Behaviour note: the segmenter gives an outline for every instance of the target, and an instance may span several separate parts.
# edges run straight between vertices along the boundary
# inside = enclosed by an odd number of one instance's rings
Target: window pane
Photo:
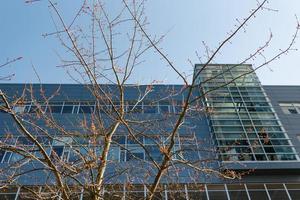
[[[143,111],[143,109],[141,105],[135,105],[137,106],[131,105],[129,105],[128,108],[128,112],[133,113],[142,113]]]
[[[5,155],[2,162],[4,163],[8,163],[10,158],[12,154],[12,152],[10,152],[6,151]]]
[[[289,193],[292,199],[296,199],[294,200],[300,199],[300,190],[288,190]]]
[[[163,157],[163,156],[159,149],[156,145],[147,145],[146,148],[150,155],[152,159],[154,159],[156,161],[161,161]],[[146,160],[150,160],[150,159],[149,155],[145,153],[146,159]]]
[[[0,194],[0,199],[3,200],[14,200],[16,195],[17,194]]]
[[[233,200],[248,200],[248,197],[246,191],[239,190],[241,191],[228,191],[230,196],[230,199]]]
[[[80,106],[79,113],[93,113],[94,111],[94,106]]]
[[[288,198],[287,194],[285,190],[268,190],[270,196],[272,200],[281,200],[288,199]]]
[[[14,106],[13,109],[16,113],[23,113],[25,110],[25,106]]]
[[[49,105],[51,106],[47,106],[47,108],[46,112],[49,113],[61,113],[62,107],[61,105]]]
[[[0,150],[0,164],[4,156],[5,152],[6,151]]]
[[[185,191],[179,191],[177,192],[168,192],[167,195],[168,195],[168,199],[184,200],[186,200],[186,195]]]
[[[124,199],[133,200],[139,200],[144,199],[144,192],[143,191],[141,192],[127,192],[126,194],[126,198]]]
[[[128,152],[127,157],[127,161],[134,160],[132,159],[143,160],[144,158],[144,153],[132,153]]]
[[[143,109],[144,109],[144,113],[157,113],[157,106],[144,106]]]
[[[118,144],[125,144],[126,138],[125,136],[113,136],[112,141]]]
[[[72,113],[73,107],[73,105],[64,105],[62,112],[63,113]]]
[[[266,192],[264,191],[254,191],[250,190],[248,191],[251,198],[252,199],[266,200],[270,200],[269,199]]]
[[[37,107],[32,105],[29,110],[29,111],[27,112],[32,113],[36,112],[37,108]]]
[[[75,151],[71,151],[69,155],[69,160],[68,161],[72,163],[74,163],[78,161],[80,161],[80,154]]]
[[[227,199],[227,195],[225,191],[211,191],[207,192],[209,193],[209,199],[218,200],[225,200]]]
[[[159,108],[160,111],[158,112],[163,113],[169,113],[170,112],[169,109],[169,105],[160,105]]]
[[[108,155],[108,160],[120,161],[119,160],[120,152],[120,148],[118,147],[111,147]]]
[[[17,144],[28,145],[33,145],[34,143],[27,138],[25,137],[19,137],[17,141]]]
[[[63,152],[64,146],[54,146],[52,149],[52,151],[51,156],[54,157],[59,157],[60,158],[61,157]]]
[[[290,112],[288,113],[293,114],[298,114],[297,110],[293,108],[287,110]]]
[[[198,192],[190,191],[188,192],[189,198],[189,200],[207,200],[206,192]]]
[[[104,199],[117,200],[123,199],[123,194],[124,196],[123,192],[111,192],[107,193],[107,191],[104,195]],[[90,198],[82,198],[85,200],[85,199],[87,200]]]
[[[16,162],[22,159],[24,157],[22,155],[15,153],[13,153],[11,158],[10,161],[11,162]]]

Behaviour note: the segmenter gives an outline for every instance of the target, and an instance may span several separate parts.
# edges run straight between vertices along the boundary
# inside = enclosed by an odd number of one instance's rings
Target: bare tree
[[[17,61],[22,59],[22,57],[18,57],[18,58],[11,59],[7,59],[4,63],[0,64],[0,69],[1,69],[8,66],[9,65],[16,62]],[[0,77],[0,81],[7,81],[11,80],[11,78],[16,74],[8,74],[4,75],[1,75]]]
[[[126,187],[127,191],[141,190],[139,185],[146,185],[146,199],[157,199],[163,190],[162,183],[168,183],[173,190],[178,192],[170,195],[181,194],[180,173],[185,172],[189,178],[197,183],[197,178],[204,174],[229,179],[239,179],[243,174],[217,166],[216,152],[207,141],[198,141],[194,129],[194,124],[184,123],[188,119],[203,116],[211,111],[207,110],[201,102],[206,95],[252,73],[292,50],[299,28],[298,21],[295,33],[287,47],[271,58],[267,58],[258,66],[209,91],[201,92],[204,84],[217,78],[224,71],[199,82],[200,74],[208,68],[222,48],[234,38],[256,14],[266,8],[267,1],[258,2],[257,6],[220,44],[215,50],[208,50],[207,61],[203,63],[202,67],[196,70],[191,80],[180,71],[160,48],[159,44],[165,36],[157,38],[151,37],[146,28],[148,23],[145,14],[145,1],[120,1],[120,9],[111,13],[104,2],[95,0],[91,2],[84,1],[71,22],[65,21],[57,3],[49,1],[56,29],[53,33],[44,34],[48,37],[56,36],[69,55],[62,59],[61,66],[70,76],[90,97],[85,101],[66,99],[63,108],[56,99],[61,91],[60,86],[50,92],[42,85],[27,85],[21,93],[14,96],[8,96],[1,89],[0,94],[2,99],[1,110],[9,115],[15,126],[15,131],[8,129],[1,141],[1,154],[13,156],[0,171],[2,189],[11,185],[21,186],[21,194],[29,198],[47,199],[51,198],[74,199],[83,192],[89,199],[101,199],[107,197],[109,191],[118,197],[124,196],[119,191]],[[141,66],[148,52],[157,52],[170,69],[180,77],[182,86],[157,86],[155,81],[148,85],[127,86],[134,73],[135,69]],[[263,51],[270,45],[272,34],[267,41],[239,63],[230,67],[232,69],[248,62],[255,57],[263,55]],[[81,114],[62,123],[57,113],[74,112]],[[20,184],[21,177],[27,177],[32,183],[30,187]],[[87,26],[80,25],[80,18],[90,19],[91,24]],[[147,117],[146,113],[156,109],[160,114]],[[115,150],[124,156],[116,158]],[[42,189],[32,185],[43,185]],[[129,94],[135,94],[129,99]]]

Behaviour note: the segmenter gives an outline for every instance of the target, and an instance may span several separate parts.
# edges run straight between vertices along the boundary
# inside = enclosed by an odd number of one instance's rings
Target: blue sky
[[[148,0],[146,6],[146,15],[150,23],[147,30],[151,35],[167,34],[165,40],[159,45],[181,72],[192,73],[192,68],[187,60],[191,60],[194,63],[200,63],[195,53],[196,51],[203,56],[205,52],[202,42],[203,40],[211,49],[215,49],[218,45],[234,27],[237,23],[236,18],[241,19],[247,16],[257,4],[257,0],[188,0],[184,1],[176,0]],[[11,73],[17,74],[10,82],[39,82],[32,66],[34,66],[42,82],[49,83],[70,83],[74,82],[66,75],[64,70],[55,66],[60,64],[58,54],[63,55],[65,52],[55,37],[43,37],[42,34],[53,32],[55,29],[51,17],[47,1],[42,1],[26,5],[25,1],[6,1],[1,2],[0,9],[0,64],[8,60],[22,55],[23,59],[0,70],[0,76]],[[247,24],[246,32],[242,31],[233,39],[231,43],[225,46],[215,59],[215,63],[235,63],[241,61],[252,53],[268,39],[271,30],[273,36],[271,44],[264,54],[268,59],[288,45],[295,31],[297,24],[295,14],[300,18],[300,0],[270,0],[266,7],[279,11],[270,11],[266,9],[258,13],[256,17]],[[283,56],[257,72],[262,83],[279,85],[283,84],[300,85],[300,51],[292,51],[287,55]],[[154,80],[159,80],[165,83],[182,83],[175,73],[170,72],[170,70],[154,51],[137,71],[131,82],[135,83],[148,83]],[[61,0],[56,2],[66,20],[70,20],[80,5],[78,0]],[[248,62],[256,66],[264,60],[258,57],[258,59]],[[294,47],[300,49],[299,37]],[[117,2],[111,4],[111,9],[118,7]]]

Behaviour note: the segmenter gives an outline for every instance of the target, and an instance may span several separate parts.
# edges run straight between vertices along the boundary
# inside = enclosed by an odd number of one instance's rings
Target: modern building
[[[300,198],[300,86],[262,86],[250,65],[212,64],[205,67],[196,64],[194,74],[195,82],[191,95],[191,104],[183,121],[176,133],[171,161],[172,165],[160,182],[160,187],[154,199],[208,199],[212,200],[227,199],[235,200],[246,199],[292,200]],[[102,127],[105,133],[118,116],[115,111],[121,107],[117,85],[102,85],[96,88],[89,85],[67,84],[0,84],[0,88],[27,129],[45,149],[48,156],[60,167],[60,162],[68,163],[76,169],[82,168],[78,182],[88,184],[91,179],[84,169],[89,161],[100,156],[103,149],[103,136],[92,137],[96,127]],[[154,180],[156,173],[154,162],[159,163],[163,160],[165,148],[171,144],[170,136],[190,92],[182,85],[162,85],[144,86],[125,85],[124,108],[126,118],[130,123],[129,127],[120,126],[112,139],[112,144],[108,157],[109,162],[105,177],[106,185],[104,191],[105,199],[143,199],[147,194],[149,186]],[[30,199],[29,188],[50,198],[47,194],[59,199],[60,194],[53,195],[50,188],[55,186],[53,174],[46,169],[41,169],[42,165],[11,150],[12,147],[25,149],[39,159],[41,155],[35,151],[36,145],[20,130],[5,103],[1,98],[0,127],[0,180],[0,185],[15,172],[22,174],[13,180],[8,188],[0,189],[0,199]],[[74,194],[74,199],[88,199],[88,193],[79,186]],[[78,185],[69,176],[65,177],[71,188]],[[97,119],[104,123],[99,126]]]

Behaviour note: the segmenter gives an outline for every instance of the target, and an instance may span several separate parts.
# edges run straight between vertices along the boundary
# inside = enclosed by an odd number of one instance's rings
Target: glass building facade
[[[262,86],[250,65],[223,65],[208,65],[204,70],[202,65],[196,65],[197,87],[193,92],[194,104],[189,107],[187,114],[175,140],[171,158],[174,168],[170,168],[154,195],[154,199],[180,199],[233,200],[241,199],[254,200],[258,199],[275,200],[293,200],[300,199],[300,160],[298,156],[300,149],[300,86]],[[146,121],[148,126],[131,126],[137,130],[135,139],[121,127],[113,137],[108,157],[108,166],[107,176],[110,178],[118,172],[114,179],[108,179],[102,191],[104,199],[147,199],[153,178],[149,174],[154,168],[151,164],[153,160],[160,164],[163,159],[164,149],[170,142],[169,133],[185,102],[185,85],[155,85],[147,97],[138,103],[139,91],[146,91],[148,86],[131,86],[126,86],[124,111],[128,119]],[[91,122],[93,117],[99,114],[107,122],[106,115],[114,116],[112,106],[106,103],[97,103],[84,85],[48,84],[43,85],[46,96],[50,96],[60,88],[60,93],[48,102],[40,95],[40,84],[33,84],[30,96],[12,106],[12,110],[25,119],[34,119],[41,114],[53,117],[69,134],[60,135],[54,130],[45,125],[42,120],[36,122],[49,131],[49,136],[34,130],[37,141],[45,147],[46,153],[51,159],[61,161],[79,169],[84,167],[83,163],[98,160],[103,149],[103,135],[93,139],[85,136],[93,130]],[[47,181],[52,181],[51,177],[42,172],[36,172],[22,176],[8,187],[0,187],[0,199],[16,200],[20,199],[62,199],[62,194],[52,185],[46,185]],[[3,148],[3,144],[23,149],[37,157],[41,157],[36,145],[19,132],[5,109],[1,110],[5,105],[0,100],[0,170],[25,159],[17,153]],[[27,86],[23,84],[0,84],[0,88],[13,100],[21,94]],[[90,199],[89,191],[81,186],[69,184],[72,191],[71,199],[81,200]],[[196,171],[182,164],[182,161],[191,161],[194,165],[203,167],[204,171]],[[237,174],[235,179],[227,179],[217,173],[208,173],[211,169],[226,175],[232,172]],[[29,163],[17,169],[31,169],[33,163]],[[103,85],[108,91],[114,91],[114,85]],[[120,105],[117,98],[112,98],[117,109]],[[30,191],[37,193],[41,197],[35,198]],[[118,175],[124,168],[126,173]],[[195,101],[201,98],[201,102]]]
[[[262,87],[256,75],[253,71],[251,65],[225,65],[208,65],[204,69],[202,65],[197,65],[195,75],[200,72],[197,78],[197,82],[203,96],[203,103],[206,107],[210,129],[214,136],[219,157],[223,161],[293,161],[299,160],[293,146],[284,129]]]
[[[210,200],[257,200],[255,199],[264,200],[295,200],[299,199],[300,193],[300,184],[289,184],[275,183],[258,184],[249,183],[245,184],[185,184],[173,186],[171,185],[160,185],[157,193],[155,193],[154,198],[156,200],[164,199],[165,200]],[[104,189],[104,199],[117,200],[121,199],[126,200],[137,200],[146,199],[149,185],[135,185],[128,188],[124,185],[107,185]],[[0,189],[0,199],[11,200],[17,199],[18,200],[31,200],[34,196],[22,187],[13,187],[8,189]],[[39,193],[42,199],[62,199],[60,194],[49,191],[49,188],[41,186],[30,187],[31,190]],[[89,200],[88,196],[88,192],[80,188],[77,188],[72,195],[72,200]]]

